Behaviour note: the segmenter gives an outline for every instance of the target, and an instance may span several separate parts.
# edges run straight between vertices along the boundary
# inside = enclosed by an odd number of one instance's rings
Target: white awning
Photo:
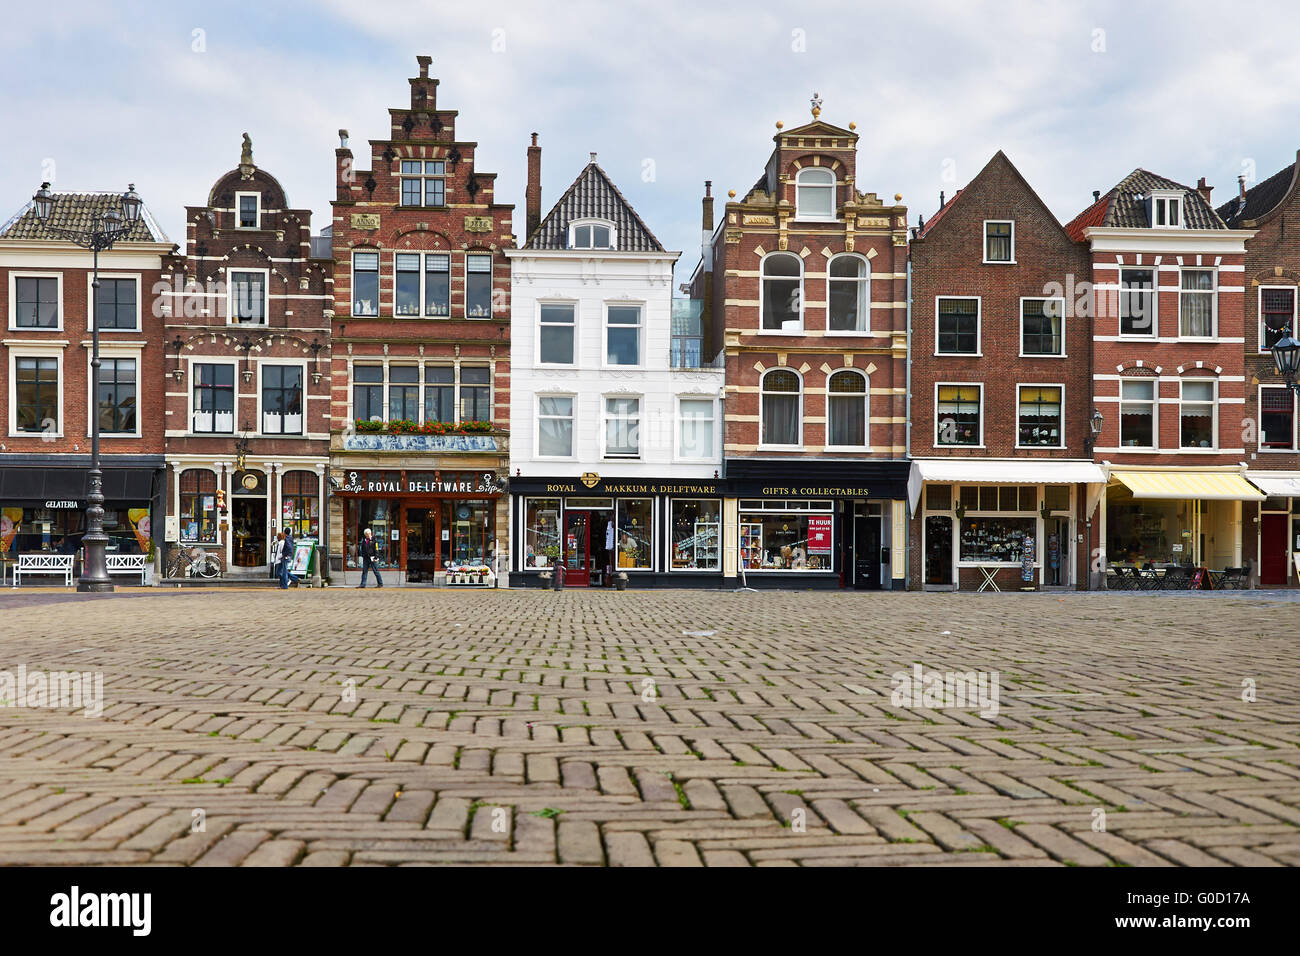
[[[1079,483],[1104,485],[1106,478],[1099,465],[1085,461],[1034,460],[1030,459],[1006,460],[944,458],[940,459],[913,459],[909,476],[909,495],[913,514],[917,512],[922,482],[1034,484],[1072,484]]]
[[[1300,473],[1278,474],[1258,474],[1248,470],[1245,477],[1266,495],[1270,497],[1300,497]]]

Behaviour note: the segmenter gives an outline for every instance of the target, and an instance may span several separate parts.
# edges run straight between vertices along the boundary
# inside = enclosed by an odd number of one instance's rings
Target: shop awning
[[[1239,473],[1223,472],[1165,472],[1112,470],[1111,477],[1129,488],[1135,498],[1146,499],[1260,500],[1266,497]]]
[[[1300,497],[1300,473],[1289,475],[1259,475],[1248,471],[1246,477],[1268,497]]]
[[[0,467],[0,503],[8,505],[39,505],[48,500],[71,500],[83,507],[89,485],[89,469],[76,467]],[[106,502],[149,502],[153,497],[155,468],[117,468],[106,466],[102,468],[103,480],[102,489]]]
[[[908,483],[912,513],[916,513],[923,482],[1034,484],[1104,484],[1106,477],[1098,465],[1087,461],[1019,460],[999,460],[955,458],[913,460]]]

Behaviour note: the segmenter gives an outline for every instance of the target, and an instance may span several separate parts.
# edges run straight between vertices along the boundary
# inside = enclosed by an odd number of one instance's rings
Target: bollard
[[[559,591],[564,589],[564,581],[565,569],[562,563],[557,562],[553,568],[551,585],[553,590]]]

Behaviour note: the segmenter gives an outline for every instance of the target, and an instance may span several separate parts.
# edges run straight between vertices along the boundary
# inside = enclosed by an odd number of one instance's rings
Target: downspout
[[[912,267],[909,248],[906,263],[906,333],[905,408],[905,455],[910,464],[911,458],[912,417],[911,412],[912,397],[911,390],[912,360]],[[905,553],[905,566],[904,591],[910,590],[910,553]],[[906,515],[909,525],[906,538],[909,548],[911,543],[910,526],[913,517],[909,498]]]

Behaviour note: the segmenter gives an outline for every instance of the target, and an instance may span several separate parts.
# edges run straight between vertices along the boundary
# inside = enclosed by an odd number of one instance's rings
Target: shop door
[[[565,585],[569,587],[586,587],[590,585],[591,564],[590,543],[591,516],[589,512],[581,511],[566,511],[564,517]]]
[[[948,516],[927,516],[925,520],[925,583],[929,585],[952,585],[952,518]]]
[[[1287,562],[1288,556],[1287,526],[1288,516],[1284,514],[1262,514],[1261,521],[1260,565],[1260,584],[1264,586],[1283,586],[1287,584],[1288,572]]]
[[[1069,527],[1070,523],[1068,519],[1053,518],[1046,521],[1044,527],[1046,538],[1046,548],[1044,554],[1044,582],[1045,586],[1064,587],[1070,584],[1070,567],[1069,550],[1070,544]]]
[[[880,518],[876,516],[857,516],[854,520],[854,536],[853,585],[856,589],[879,589],[881,585],[881,568],[880,553],[881,541]]]

